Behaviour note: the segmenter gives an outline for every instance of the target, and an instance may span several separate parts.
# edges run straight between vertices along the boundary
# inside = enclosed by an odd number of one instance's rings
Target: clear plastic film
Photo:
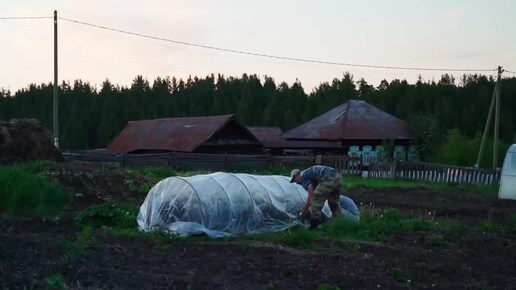
[[[294,226],[304,224],[299,218],[299,212],[305,204],[308,194],[304,188],[297,184],[289,182],[289,178],[284,176],[239,174],[218,172],[210,174],[187,177],[169,177],[158,182],[149,192],[144,202],[141,206],[137,219],[138,224],[141,230],[146,231],[165,230],[183,236],[205,234],[211,237],[227,237],[251,234],[282,231]],[[358,221],[360,215],[356,204],[350,199],[341,195],[340,199],[343,216]],[[331,212],[326,202],[322,211],[327,217],[331,217]]]

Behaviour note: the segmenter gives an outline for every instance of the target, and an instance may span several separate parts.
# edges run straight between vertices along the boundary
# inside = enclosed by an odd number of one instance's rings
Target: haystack
[[[10,164],[35,160],[43,160],[62,161],[63,157],[60,151],[54,146],[52,133],[39,121],[34,119],[14,119],[8,122],[0,121],[0,164]]]

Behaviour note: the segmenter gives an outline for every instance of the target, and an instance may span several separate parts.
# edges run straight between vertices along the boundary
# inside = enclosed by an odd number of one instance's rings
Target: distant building
[[[297,149],[306,148],[310,149],[315,153],[330,153],[347,154],[351,156],[361,156],[361,152],[376,152],[384,149],[382,143],[386,140],[393,140],[395,145],[404,146],[409,146],[411,137],[409,127],[404,121],[393,116],[361,100],[349,100],[341,105],[281,135],[282,141],[277,142],[277,144],[269,144],[264,147],[277,150],[279,148],[288,149],[299,148]]]
[[[292,153],[309,155],[310,154],[318,154],[320,149],[321,149],[327,152],[332,148],[337,153],[342,154],[343,147],[339,144],[335,142],[327,141],[328,142],[297,140],[287,140],[281,138],[282,132],[281,128],[277,127],[247,127],[264,146],[266,152],[274,154]]]
[[[248,130],[264,145],[269,142],[274,141],[280,140],[280,135],[281,137],[282,132],[281,128],[277,127],[247,127]]]
[[[156,119],[150,120],[130,121],[122,131],[108,147],[107,151],[117,153],[146,153],[169,152],[206,153],[251,154],[259,154],[263,153],[263,145],[251,132],[236,119],[234,115],[224,115],[222,116],[212,116]]]

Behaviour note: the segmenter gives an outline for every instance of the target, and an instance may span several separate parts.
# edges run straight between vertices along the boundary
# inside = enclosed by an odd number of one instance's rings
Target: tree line
[[[368,83],[363,78],[356,80],[349,72],[329,82],[324,82],[307,94],[299,80],[290,85],[285,82],[277,83],[272,77],[243,74],[239,77],[232,77],[209,75],[205,77],[190,77],[186,79],[167,78],[157,78],[151,82],[138,75],[129,86],[116,85],[106,79],[99,88],[81,80],[60,83],[59,89],[59,118],[61,147],[68,149],[88,149],[106,147],[130,120],[211,115],[234,114],[247,126],[276,126],[286,130],[293,128],[333,108],[350,99],[362,99],[411,124],[418,141],[432,150],[444,142],[453,128],[465,138],[478,138],[483,131],[495,84],[495,78],[479,75],[464,75],[458,80],[446,73],[437,81],[425,81],[420,78],[413,84],[397,79],[388,82],[384,80],[377,86]],[[30,84],[30,86],[13,92],[0,89],[0,119],[5,120],[16,118],[36,118],[52,130],[53,83]],[[516,110],[516,78],[503,78],[501,87],[500,138],[506,143],[515,142]],[[429,159],[436,152],[429,152]]]

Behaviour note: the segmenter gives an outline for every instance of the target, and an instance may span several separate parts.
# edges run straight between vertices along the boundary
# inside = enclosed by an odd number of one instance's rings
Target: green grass
[[[495,221],[490,218],[489,218],[482,222],[480,226],[480,227],[483,231],[488,232],[501,232],[505,230],[506,230],[504,226],[498,222]]]
[[[186,168],[182,168],[160,167],[135,167],[128,170],[144,176],[153,180],[158,181],[165,178],[173,176],[191,176],[201,174],[207,174],[212,172],[204,170],[190,170]]]
[[[88,256],[90,254],[90,250],[98,248],[100,245],[99,241],[96,239],[93,233],[93,229],[90,227],[85,227],[82,231],[78,233],[77,238],[74,240],[66,239],[62,239],[57,241],[57,245],[74,255],[84,257]]]
[[[226,172],[239,173],[245,173],[257,175],[278,175],[289,176],[290,174],[291,169],[284,169],[277,167],[273,167],[270,166],[266,167],[257,168],[247,167],[243,167],[231,168],[227,170],[224,171]]]
[[[339,290],[342,288],[335,286],[325,283],[318,285],[318,290]]]
[[[160,180],[171,176],[175,176],[178,175],[176,170],[172,168],[168,167],[144,167],[140,168],[136,167],[137,168],[131,168],[130,170],[144,176],[152,179],[156,179]]]
[[[122,203],[114,201],[110,201],[105,203],[91,206],[77,213],[74,219],[75,223],[84,230],[74,243],[69,242],[65,243],[65,248],[71,249],[76,254],[80,254],[85,253],[86,247],[91,245],[84,239],[87,236],[93,239],[93,230],[96,230],[97,235],[101,233],[114,236],[135,237],[146,237],[152,240],[158,248],[166,248],[179,241],[188,243],[201,241],[198,239],[190,238],[184,239],[180,239],[173,234],[160,231],[152,232],[143,232],[138,229],[137,220],[136,220],[139,209],[138,205],[126,202]],[[207,237],[204,241],[208,241]]]
[[[64,289],[68,288],[66,286],[65,280],[61,273],[55,273],[46,279],[47,283],[47,289],[50,290]]]
[[[215,171],[203,170],[189,170],[185,168],[157,167],[136,167],[129,169],[132,171],[154,180],[160,180],[168,177],[175,176],[192,176],[202,174],[209,174]],[[290,174],[290,170],[274,167],[250,168],[252,167],[239,167],[235,168],[229,168],[223,172],[238,173],[244,173],[260,175],[280,175],[287,176]]]
[[[394,281],[399,282],[405,282],[406,280],[406,278],[404,273],[402,269],[395,267],[391,269],[390,274],[394,280]]]
[[[368,211],[362,212],[361,221],[357,222],[342,218],[332,219],[325,224],[319,229],[310,231],[302,227],[294,228],[278,233],[273,233],[246,237],[243,239],[260,240],[269,240],[278,242],[283,244],[308,248],[314,248],[317,241],[322,239],[337,240],[353,240],[372,241],[389,242],[392,234],[396,233],[421,231],[440,232],[447,232],[461,230],[461,225],[442,219],[434,219],[433,216],[416,218],[408,217],[404,215],[396,209],[391,208],[381,211]]]
[[[75,216],[74,220],[79,226],[86,227],[100,228],[105,227],[111,227],[124,229],[136,227],[136,219],[139,209],[137,205],[130,203],[122,203],[115,201],[110,201],[105,203],[91,206],[80,212]]]
[[[516,233],[516,213],[512,213],[503,219],[498,219],[500,218],[494,219],[490,217],[490,216],[486,219],[480,224],[479,229],[485,233]]]
[[[33,173],[41,173],[45,168],[49,166],[53,162],[46,160],[37,160],[35,161],[31,161],[23,163],[18,164],[14,166],[26,172]]]
[[[393,179],[383,179],[363,178],[355,176],[346,176],[343,183],[347,188],[351,188],[361,186],[377,188],[398,187],[422,187],[432,189],[465,192],[479,192],[491,195],[498,195],[498,186],[487,186],[468,184],[446,183],[439,183],[420,181]]]
[[[511,232],[516,233],[516,213],[512,213],[507,217],[505,222],[507,225],[507,227]]]
[[[159,231],[155,232],[143,232],[138,229],[136,218],[139,210],[137,205],[130,203],[120,203],[115,201],[112,201],[97,205],[93,205],[80,212],[76,215],[74,220],[77,225],[83,229],[84,234],[80,234],[76,242],[70,243],[66,243],[65,247],[72,249],[74,253],[79,254],[85,253],[85,248],[91,244],[84,242],[86,234],[92,239],[92,229],[101,229],[96,233],[102,233],[114,236],[135,237],[147,237],[151,239],[158,248],[166,248],[179,241],[178,237],[168,233]],[[196,242],[192,239],[183,239],[184,242]]]
[[[443,236],[435,235],[430,235],[425,237],[425,244],[436,247],[441,247],[445,245],[446,243],[445,238],[444,240]]]
[[[33,165],[18,166],[10,167],[0,167],[0,210],[12,214],[48,215],[53,213],[64,206],[70,203],[72,199],[72,194],[64,190],[56,181],[39,174],[35,173],[43,163],[33,163]]]

